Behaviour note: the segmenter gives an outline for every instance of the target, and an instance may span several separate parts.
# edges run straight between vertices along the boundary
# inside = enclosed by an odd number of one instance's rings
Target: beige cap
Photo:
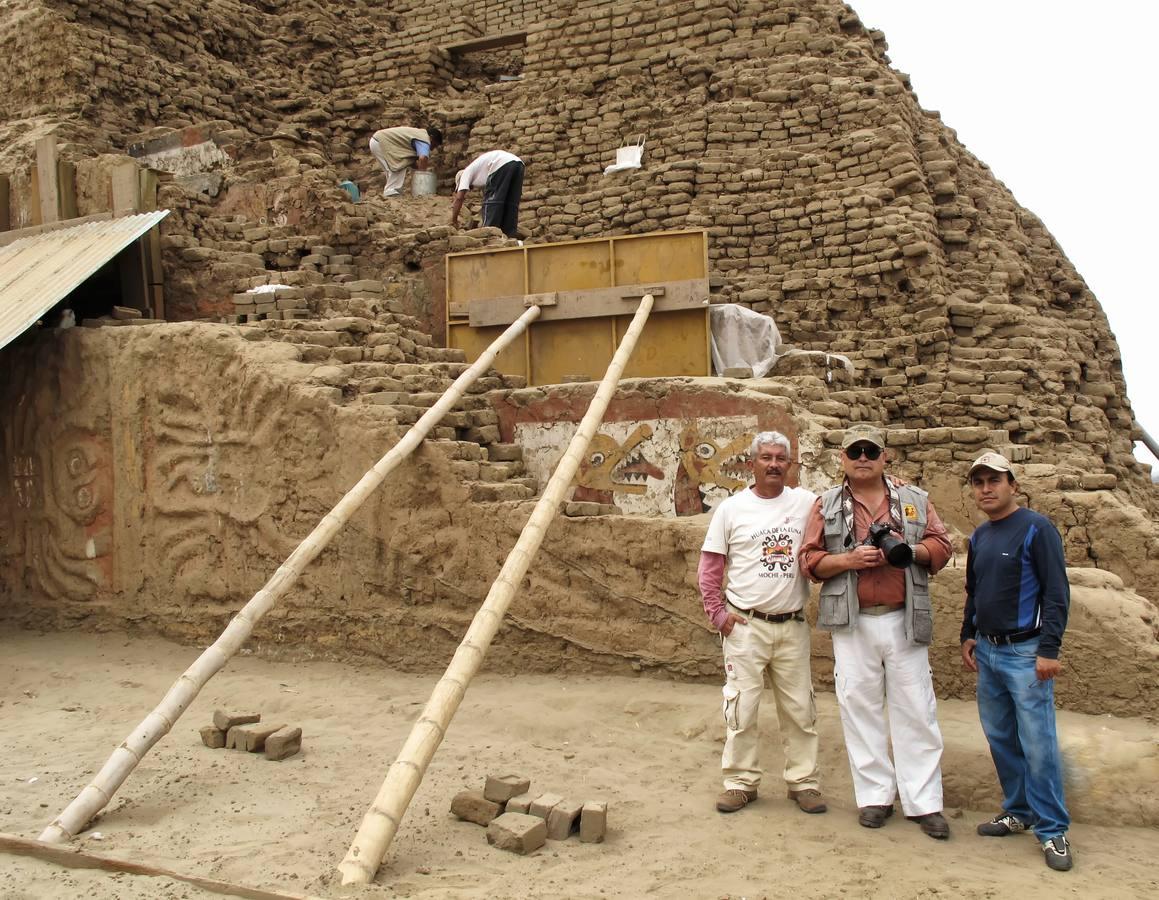
[[[862,442],[870,443],[880,448],[885,449],[884,433],[875,426],[864,424],[858,424],[850,427],[846,430],[842,442],[842,449],[847,449],[855,443]]]
[[[985,468],[998,472],[1007,473],[1012,473],[1012,469],[1011,464],[1006,457],[992,450],[987,450],[973,462],[967,475],[968,479],[976,469]]]

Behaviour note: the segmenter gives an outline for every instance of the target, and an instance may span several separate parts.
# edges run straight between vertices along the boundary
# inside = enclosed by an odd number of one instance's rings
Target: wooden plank
[[[655,298],[653,313],[694,308],[706,308],[709,303],[709,287],[707,279],[669,282],[574,291],[552,291],[556,304],[543,307],[539,322],[555,320],[615,316],[632,312],[644,293],[652,293]],[[538,295],[519,295],[515,296],[472,300],[467,304],[471,327],[511,324],[524,312],[527,302]]]
[[[0,833],[0,852],[21,856],[27,856],[68,868],[81,869],[95,869],[154,877],[164,877],[192,885],[212,893],[255,900],[319,900],[308,895],[259,889],[199,876],[187,875],[160,867],[136,861],[124,860],[109,856],[19,837],[11,834]]]
[[[60,206],[58,172],[58,157],[55,136],[49,135],[36,141],[37,192],[39,200],[40,222],[47,224],[60,221]]]
[[[460,55],[468,53],[485,51],[507,47],[526,45],[527,31],[513,31],[491,35],[487,35],[465,41],[441,46],[441,50],[452,55]]]
[[[74,219],[78,217],[78,206],[76,192],[76,166],[70,162],[62,160],[58,162],[59,206],[60,220]]]
[[[144,312],[150,312],[149,300],[151,292],[145,269],[145,254],[142,239],[138,239],[118,253],[116,257],[121,290],[120,304]]]
[[[10,228],[10,185],[9,176],[0,173],[0,231],[8,231]]]

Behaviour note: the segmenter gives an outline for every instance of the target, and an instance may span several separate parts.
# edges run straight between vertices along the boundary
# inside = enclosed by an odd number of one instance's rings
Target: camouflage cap
[[[977,468],[985,468],[1002,473],[1012,473],[1012,468],[1011,464],[1007,458],[998,452],[991,450],[987,450],[972,463],[967,476],[968,480]]]
[[[859,442],[866,442],[883,449],[886,447],[882,430],[875,426],[867,424],[857,424],[846,429],[841,445],[843,450]]]

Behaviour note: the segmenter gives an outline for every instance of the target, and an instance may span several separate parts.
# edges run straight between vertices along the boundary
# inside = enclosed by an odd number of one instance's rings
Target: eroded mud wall
[[[397,426],[372,406],[339,406],[332,390],[311,389],[299,375],[310,368],[288,344],[249,342],[228,326],[172,325],[43,333],[37,341],[3,351],[16,376],[0,389],[0,610],[6,620],[27,626],[146,630],[194,644],[209,643],[316,523],[398,437]],[[300,657],[371,657],[408,670],[439,671],[445,666],[531,511],[528,503],[475,503],[445,457],[425,448],[374,496],[259,628],[251,645],[262,653]],[[685,678],[719,678],[719,647],[700,610],[694,570],[707,521],[703,516],[668,519],[619,516],[556,519],[486,663],[496,671],[650,672]],[[1075,610],[1067,647],[1068,666],[1077,674],[1059,692],[1063,704],[1086,711],[1138,712],[1156,701],[1156,609],[1107,572],[1076,575]],[[943,695],[967,697],[973,689],[956,656],[963,572],[949,569],[934,581],[938,623],[932,660]],[[809,459],[820,458],[826,426],[779,398],[769,398],[781,416],[790,416]],[[829,639],[817,632],[814,655],[817,684],[832,684]]]

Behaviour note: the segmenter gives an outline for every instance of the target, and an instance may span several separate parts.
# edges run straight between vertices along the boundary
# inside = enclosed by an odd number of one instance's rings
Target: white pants
[[[382,196],[394,196],[401,194],[408,166],[396,171],[391,169],[382,155],[380,145],[373,137],[370,142],[370,151],[380,164],[387,177]]]
[[[782,623],[771,623],[753,618],[746,624],[735,624],[731,634],[722,640],[727,681],[723,689],[726,736],[722,759],[724,788],[755,791],[763,775],[759,765],[758,712],[764,685],[763,671],[769,668],[784,751],[784,778],[791,790],[818,789],[816,710],[810,675],[810,628],[807,622],[792,620]]]
[[[904,635],[904,612],[900,611],[878,616],[859,616],[853,631],[833,632],[836,690],[857,806],[890,805],[899,795],[904,815],[917,816],[942,811],[942,788],[940,766],[943,744],[936,717],[936,702],[926,646],[910,643]],[[894,758],[891,762],[887,738],[891,738]]]

